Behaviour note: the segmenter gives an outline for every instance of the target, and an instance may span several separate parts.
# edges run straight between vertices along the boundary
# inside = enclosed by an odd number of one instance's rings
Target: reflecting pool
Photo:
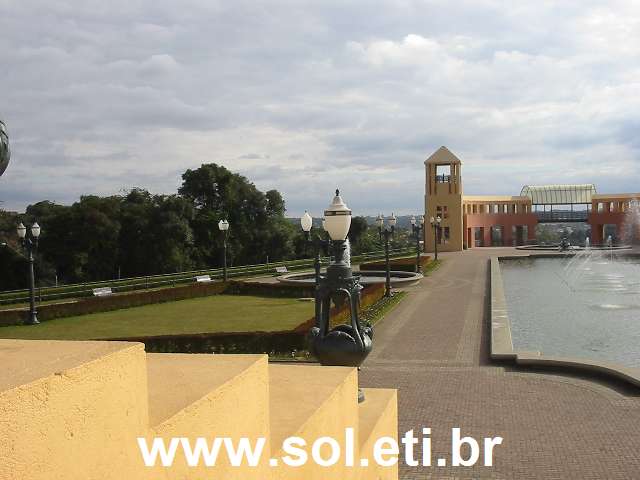
[[[640,367],[640,259],[632,256],[616,256],[608,252],[587,250],[571,258],[525,258],[516,260],[507,259],[500,262],[508,311],[511,325],[514,350],[540,351],[547,355],[573,357],[606,361],[632,367]]]

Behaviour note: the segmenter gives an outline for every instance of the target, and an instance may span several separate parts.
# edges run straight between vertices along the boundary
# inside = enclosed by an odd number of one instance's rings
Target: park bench
[[[96,288],[92,290],[95,297],[109,296],[113,294],[111,287],[102,287],[100,288]]]
[[[275,268],[276,273],[285,274],[283,273],[288,273],[288,270],[286,266],[280,266]]]
[[[195,277],[195,281],[199,283],[207,283],[212,281],[210,275],[200,275]]]

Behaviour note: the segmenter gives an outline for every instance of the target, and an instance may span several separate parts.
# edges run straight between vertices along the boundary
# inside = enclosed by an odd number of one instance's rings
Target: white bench
[[[285,274],[283,273],[288,273],[288,270],[286,266],[282,266],[280,267],[276,267],[275,269],[276,273]]]
[[[109,296],[113,294],[111,287],[102,287],[100,288],[96,288],[92,290],[94,296],[99,297],[105,296]]]
[[[212,281],[210,275],[200,275],[195,277],[195,281],[199,283],[207,283]]]

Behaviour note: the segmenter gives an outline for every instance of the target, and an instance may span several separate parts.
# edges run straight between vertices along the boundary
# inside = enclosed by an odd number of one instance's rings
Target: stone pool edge
[[[518,365],[536,367],[549,367],[572,370],[580,370],[588,373],[609,376],[626,382],[640,388],[640,368],[633,368],[611,363],[572,357],[545,356],[541,351],[518,351],[514,350],[511,332],[511,323],[509,318],[500,265],[500,260],[549,257],[551,255],[521,255],[519,256],[504,256],[490,257],[490,291],[491,295],[490,314],[490,356],[492,360],[513,361]]]

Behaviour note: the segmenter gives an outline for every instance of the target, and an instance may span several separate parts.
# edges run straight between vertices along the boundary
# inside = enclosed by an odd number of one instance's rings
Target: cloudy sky
[[[85,193],[114,194],[138,185],[157,193],[175,193],[183,171],[213,161],[250,178],[261,189],[278,188],[284,195],[291,216],[307,210],[319,215],[338,185],[354,213],[417,212],[423,207],[423,160],[441,145],[446,145],[463,160],[464,190],[470,194],[518,194],[523,184],[595,182],[600,192],[640,192],[640,3],[636,0],[580,1],[410,0],[379,1],[109,0],[64,1],[0,0],[0,116],[8,125],[13,153],[12,163],[0,182],[0,199],[5,209],[21,210],[30,203],[45,199],[69,204]]]

